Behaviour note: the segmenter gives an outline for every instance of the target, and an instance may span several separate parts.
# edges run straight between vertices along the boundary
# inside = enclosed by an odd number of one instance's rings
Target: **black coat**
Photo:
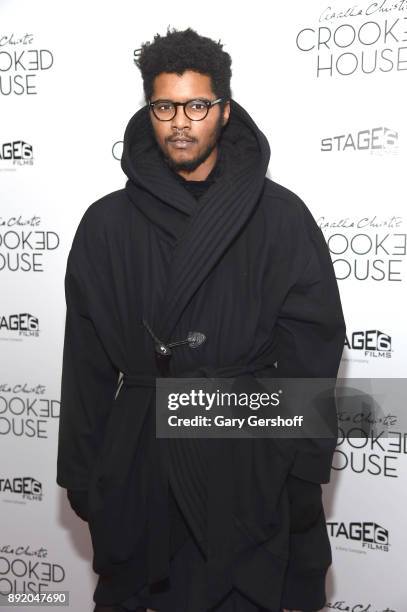
[[[218,602],[228,587],[227,569],[233,565],[233,583],[266,609],[278,609],[282,581],[288,566],[294,573],[326,571],[332,559],[324,521],[307,538],[290,535],[289,503],[285,486],[288,473],[315,483],[328,483],[335,443],[311,439],[307,445],[288,440],[253,439],[196,441],[155,438],[154,384],[158,371],[153,339],[141,321],[144,316],[157,337],[165,342],[185,338],[191,329],[205,333],[206,341],[195,350],[184,344],[174,349],[168,370],[170,376],[232,376],[248,372],[285,377],[336,377],[344,344],[345,326],[331,259],[322,233],[303,201],[295,193],[265,177],[271,152],[266,138],[243,108],[232,99],[230,119],[221,136],[218,178],[197,202],[166,165],[155,142],[146,107],[141,108],[129,121],[124,138],[122,167],[128,178],[125,187],[92,203],[81,218],[69,255],[65,280],[67,310],[62,375],[57,484],[68,489],[75,509],[88,521],[94,550],[93,568],[100,576],[94,600],[101,603],[119,603],[146,581],[151,584],[168,576],[169,550],[168,485],[169,481],[197,538],[207,552],[212,603]],[[238,552],[231,550],[231,538],[236,537],[232,511],[240,530]],[[200,483],[199,460],[207,451],[208,471]],[[238,487],[233,507],[232,476]],[[118,373],[125,374],[118,392]]]

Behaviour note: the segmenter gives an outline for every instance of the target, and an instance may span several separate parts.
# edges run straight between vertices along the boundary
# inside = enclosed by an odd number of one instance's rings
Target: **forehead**
[[[189,99],[202,97],[210,98],[213,94],[211,83],[211,79],[209,75],[205,75],[194,71],[188,70],[181,75],[174,73],[168,73],[164,72],[155,77],[153,84],[153,98],[168,99],[172,99],[178,101],[185,101]]]

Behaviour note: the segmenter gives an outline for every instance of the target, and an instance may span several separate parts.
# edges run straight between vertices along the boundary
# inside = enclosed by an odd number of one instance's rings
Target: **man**
[[[325,603],[325,576],[332,558],[321,499],[321,483],[329,481],[334,442],[309,440],[308,447],[292,440],[252,439],[167,439],[155,437],[155,378],[160,377],[268,377],[336,377],[344,343],[345,326],[332,263],[323,235],[303,201],[295,193],[265,177],[271,152],[266,138],[246,111],[230,95],[231,60],[220,44],[189,29],[169,31],[143,46],[136,62],[142,73],[146,104],[129,120],[124,137],[122,167],[128,178],[125,187],[91,204],[82,217],[69,254],[65,281],[67,308],[63,361],[57,483],[67,489],[72,507],[89,525],[94,551],[93,569],[100,575],[94,596],[97,610],[158,610],[162,612],[241,611],[319,610]],[[258,113],[270,112],[266,97],[259,95]]]

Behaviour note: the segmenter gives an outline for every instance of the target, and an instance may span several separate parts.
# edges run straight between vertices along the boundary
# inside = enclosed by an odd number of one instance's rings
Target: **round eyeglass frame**
[[[217,104],[221,102],[224,98],[220,97],[213,101],[197,98],[192,99],[185,102],[175,102],[171,100],[163,100],[149,101],[148,106],[152,111],[155,117],[160,121],[169,121],[173,120],[177,113],[177,107],[182,105],[185,114],[187,118],[193,121],[201,121],[206,118],[209,112],[210,108]],[[186,105],[192,102],[199,102],[206,105],[206,112],[204,116],[199,119],[196,119],[189,116],[186,110]],[[155,105],[164,102],[171,103],[174,107],[174,111],[173,115],[169,118],[165,119],[158,117],[155,111]]]

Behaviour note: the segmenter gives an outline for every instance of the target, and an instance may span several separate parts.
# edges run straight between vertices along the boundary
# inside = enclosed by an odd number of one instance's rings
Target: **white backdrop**
[[[249,6],[206,0],[201,7],[188,1],[140,3],[128,0],[57,3],[50,0],[1,0],[0,45],[0,478],[0,593],[42,589],[70,591],[70,608],[85,612],[93,610],[92,596],[96,578],[91,569],[91,544],[86,524],[71,512],[64,491],[55,484],[60,381],[65,310],[63,283],[67,254],[76,228],[85,209],[99,197],[124,186],[125,178],[120,167],[121,142],[128,119],[143,104],[141,75],[133,62],[134,50],[170,25],[182,30],[189,26],[216,40],[221,39],[233,60],[232,96],[245,107],[268,138],[271,146],[270,177],[297,193],[304,200],[323,229],[336,270],[348,332],[339,376],[404,378],[407,353],[405,314],[407,276],[405,190],[406,147],[407,5],[401,2],[324,3],[319,1],[281,3],[252,1]],[[327,609],[358,612],[407,612],[406,554],[407,534],[403,518],[406,501],[407,433],[399,438],[339,442],[329,485],[323,487],[334,561],[329,573]]]

